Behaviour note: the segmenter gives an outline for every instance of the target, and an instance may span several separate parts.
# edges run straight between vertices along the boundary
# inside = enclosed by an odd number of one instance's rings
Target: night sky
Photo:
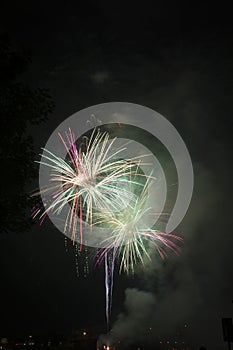
[[[100,1],[96,2],[60,1],[39,2],[27,1],[6,1],[0,12],[1,33],[7,33],[18,48],[23,47],[31,51],[31,63],[22,78],[29,86],[48,88],[56,106],[48,121],[28,129],[34,140],[34,150],[38,154],[55,128],[70,115],[84,108],[100,103],[118,101],[137,103],[153,109],[165,116],[176,127],[189,149],[194,168],[195,184],[192,202],[184,219],[175,232],[184,236],[184,244],[178,257],[171,253],[165,263],[161,262],[158,256],[152,257],[152,262],[146,264],[145,271],[139,268],[134,278],[116,274],[113,298],[112,328],[124,337],[127,332],[128,339],[135,339],[135,334],[141,334],[143,324],[151,324],[154,339],[159,335],[172,337],[178,328],[183,330],[193,350],[204,344],[209,349],[224,349],[221,325],[221,317],[233,317],[233,275],[232,188],[231,165],[233,96],[233,27],[229,9],[222,3],[215,6],[211,3],[198,6],[179,2],[155,2],[153,7],[145,3]],[[76,328],[95,329],[97,334],[105,333],[106,329],[104,308],[105,298],[103,268],[93,269],[90,262],[90,276],[77,278],[75,271],[74,249],[70,243],[66,253],[63,235],[47,220],[41,228],[36,222],[29,232],[0,234],[1,298],[0,337],[18,334],[51,334],[66,335]],[[34,184],[28,184],[27,188],[30,193],[37,184],[37,177]]]

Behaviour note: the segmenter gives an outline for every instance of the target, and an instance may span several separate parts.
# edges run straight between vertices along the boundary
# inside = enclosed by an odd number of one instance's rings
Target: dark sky
[[[48,87],[57,107],[47,122],[31,129],[37,153],[44,144],[57,125],[73,113],[83,108],[103,102],[120,101],[138,103],[154,109],[166,117],[178,129],[190,152],[194,167],[195,185],[192,203],[184,220],[176,231],[184,233],[185,243],[178,258],[171,256],[164,266],[154,258],[143,273],[140,269],[136,278],[116,277],[113,304],[112,328],[123,334],[127,332],[133,339],[136,328],[140,333],[140,325],[151,319],[155,338],[159,334],[171,334],[187,323],[187,336],[194,349],[204,343],[208,349],[224,348],[221,331],[221,317],[232,317],[233,311],[233,239],[231,213],[232,207],[231,193],[232,187],[231,173],[233,70],[233,30],[229,10],[222,2],[216,5],[210,2],[200,6],[175,2],[159,2],[152,7],[144,2],[133,3],[103,1],[95,2],[59,1],[21,2],[8,1],[3,5],[0,17],[1,31],[8,33],[17,45],[31,50],[32,62],[24,78],[30,86]],[[92,271],[87,279],[75,277],[74,249],[70,246],[68,254],[64,248],[64,237],[47,221],[40,229],[36,224],[29,233],[0,235],[1,297],[1,320],[0,337],[17,333],[69,333],[72,328],[92,327],[105,332],[104,305],[104,277],[102,269]],[[142,318],[137,319],[133,310],[142,310]],[[151,315],[151,306],[156,312]],[[116,317],[122,312],[121,319]]]

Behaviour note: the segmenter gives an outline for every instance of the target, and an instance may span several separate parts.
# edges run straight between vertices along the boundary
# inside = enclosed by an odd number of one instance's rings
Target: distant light
[[[32,335],[29,335],[29,338],[32,338]]]
[[[84,336],[88,335],[87,334],[84,330],[83,335]]]
[[[108,346],[105,348],[108,350],[110,350],[110,347]]]

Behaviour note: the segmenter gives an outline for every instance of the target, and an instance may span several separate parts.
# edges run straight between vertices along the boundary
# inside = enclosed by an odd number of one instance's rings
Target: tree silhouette
[[[47,90],[39,88],[31,88],[27,84],[23,83],[21,75],[26,71],[30,62],[29,55],[25,52],[14,49],[8,37],[2,36],[0,39],[0,109],[1,125],[0,148],[1,179],[0,184],[0,222],[1,232],[24,232],[30,228],[32,221],[29,214],[30,198],[25,188],[37,175],[37,167],[34,161],[33,141],[27,130],[30,125],[36,125],[46,120],[54,108],[54,104]]]

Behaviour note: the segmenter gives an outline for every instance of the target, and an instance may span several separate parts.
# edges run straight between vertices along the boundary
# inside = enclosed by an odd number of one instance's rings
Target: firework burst
[[[40,163],[48,167],[52,170],[49,186],[34,195],[44,194],[48,199],[48,204],[45,210],[41,212],[40,208],[36,208],[33,212],[34,217],[40,213],[40,219],[42,222],[49,212],[59,215],[68,202],[70,206],[64,225],[64,233],[69,232],[74,241],[78,230],[78,223],[79,221],[80,241],[82,243],[82,228],[83,218],[91,227],[93,222],[93,212],[105,213],[111,213],[122,210],[127,204],[136,200],[136,195],[130,190],[135,180],[134,174],[140,163],[137,159],[126,160],[118,158],[126,147],[113,151],[115,139],[110,140],[107,132],[102,132],[95,130],[92,133],[90,139],[86,139],[85,150],[77,149],[74,135],[70,129],[66,136],[67,140],[66,142],[60,133],[59,136],[66,150],[67,154],[66,159],[62,159],[45,148]]]
[[[101,262],[106,254],[108,254],[111,250],[114,257],[113,262],[117,257],[120,262],[119,272],[123,271],[127,273],[134,272],[134,266],[139,260],[143,265],[146,256],[150,261],[150,256],[148,252],[148,244],[151,244],[158,252],[163,259],[167,256],[166,247],[176,253],[178,252],[179,248],[175,241],[182,241],[181,237],[171,234],[167,234],[157,230],[147,227],[146,218],[149,215],[152,208],[146,206],[149,188],[152,184],[152,180],[151,177],[147,177],[144,185],[141,184],[141,193],[133,203],[125,209],[116,213],[110,212],[103,214],[102,219],[96,222],[97,225],[105,223],[111,230],[112,234],[102,242],[101,246],[102,246],[98,256],[97,262]]]
[[[107,324],[109,324],[112,300],[113,278],[116,260],[119,262],[119,270],[127,273],[134,272],[134,266],[139,260],[143,265],[146,256],[149,260],[148,246],[150,245],[156,249],[163,259],[166,255],[167,248],[177,252],[179,248],[174,241],[183,241],[180,237],[170,234],[166,234],[150,227],[146,218],[152,210],[147,203],[150,187],[155,179],[151,174],[146,176],[140,167],[147,164],[141,160],[145,155],[125,160],[122,154],[126,147],[118,148],[114,145],[116,138],[110,140],[109,133],[94,129],[89,139],[85,137],[84,144],[77,148],[75,137],[73,133],[69,128],[65,140],[60,133],[59,136],[67,154],[65,160],[45,148],[40,164],[51,169],[50,181],[47,187],[33,195],[43,195],[43,202],[48,202],[43,210],[40,206],[35,206],[32,211],[32,217],[39,215],[41,223],[49,213],[60,215],[64,208],[69,204],[68,210],[64,224],[64,233],[70,235],[73,241],[77,240],[77,235],[79,231],[80,251],[82,250],[82,228],[84,223],[89,225],[93,231],[97,228],[107,228],[108,234],[100,243],[96,255],[96,266],[104,260],[105,266],[106,312]]]

